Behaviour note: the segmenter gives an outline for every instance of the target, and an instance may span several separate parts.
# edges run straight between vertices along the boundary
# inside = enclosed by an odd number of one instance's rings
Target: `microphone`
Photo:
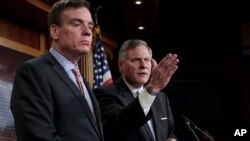
[[[182,116],[183,120],[184,119],[186,126],[188,126],[188,128],[192,130],[193,128],[199,131],[206,136],[212,141],[215,141],[213,138],[203,131],[191,120],[185,116]]]
[[[192,127],[189,120],[186,116],[182,116],[183,120],[184,118],[185,124],[191,131],[195,137],[197,141],[201,141],[200,140],[197,135],[193,129],[193,125]]]

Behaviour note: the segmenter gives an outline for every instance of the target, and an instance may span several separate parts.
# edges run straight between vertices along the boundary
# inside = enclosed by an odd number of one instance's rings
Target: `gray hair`
[[[120,48],[119,52],[119,56],[118,54],[120,60],[126,60],[126,52],[131,49],[133,49],[140,45],[142,45],[146,46],[148,50],[152,57],[152,50],[145,41],[138,39],[131,39],[126,41],[125,41]]]

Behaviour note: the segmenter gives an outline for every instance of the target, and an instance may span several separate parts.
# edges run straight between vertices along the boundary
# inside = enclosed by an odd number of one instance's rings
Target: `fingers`
[[[148,85],[152,91],[157,92],[165,87],[169,82],[172,76],[176,71],[178,67],[177,64],[179,63],[179,59],[178,59],[176,54],[173,54],[169,53],[160,61],[158,65],[157,64],[155,61],[155,60],[152,59],[152,68],[153,68],[150,79]]]
[[[177,57],[177,54],[173,54],[173,55],[170,53],[168,54],[162,59],[158,65],[160,67],[166,68],[172,65],[174,66],[178,64],[179,60]]]
[[[171,76],[172,76],[172,75],[177,69],[178,68],[177,65],[179,63],[179,59],[178,59],[176,54],[173,54],[173,55],[169,53],[168,55],[161,60],[159,64],[159,68],[160,68],[164,71],[166,75]]]

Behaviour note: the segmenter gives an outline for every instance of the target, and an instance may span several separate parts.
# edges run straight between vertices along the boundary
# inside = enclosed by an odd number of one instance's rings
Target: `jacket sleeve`
[[[99,87],[94,92],[96,96],[99,103],[101,109],[103,122],[105,139],[109,140],[117,140],[121,141],[126,140],[126,139],[129,135],[148,121],[151,117],[145,116],[145,115],[141,106],[138,98],[136,98],[131,102],[126,102],[129,104],[127,105],[123,103],[127,100],[121,96],[122,95],[117,96],[118,91],[114,90],[114,88],[105,88]]]

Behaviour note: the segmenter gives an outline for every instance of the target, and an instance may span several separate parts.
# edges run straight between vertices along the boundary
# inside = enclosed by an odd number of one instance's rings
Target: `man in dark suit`
[[[60,0],[53,5],[48,17],[48,22],[51,40],[51,46],[50,50],[41,56],[34,59],[30,60],[22,65],[17,72],[15,77],[11,100],[11,109],[13,114],[17,138],[17,141],[103,141],[103,132],[101,120],[101,115],[98,103],[91,91],[88,83],[83,79],[84,83],[79,84],[75,76],[73,70],[78,70],[78,61],[80,57],[90,51],[92,40],[92,29],[94,25],[89,8],[89,3],[84,0]],[[78,80],[83,80],[80,76]]]
[[[168,99],[166,94],[159,91],[162,89],[168,84],[172,76],[177,69],[177,65],[179,61],[176,54],[169,54],[160,61],[158,65],[156,63],[152,58],[152,51],[145,41],[136,39],[124,42],[120,49],[118,62],[119,70],[122,75],[113,85],[96,88],[95,93],[101,108],[104,130],[104,136],[107,141],[175,141],[176,139],[173,133],[174,127],[174,121]]]

